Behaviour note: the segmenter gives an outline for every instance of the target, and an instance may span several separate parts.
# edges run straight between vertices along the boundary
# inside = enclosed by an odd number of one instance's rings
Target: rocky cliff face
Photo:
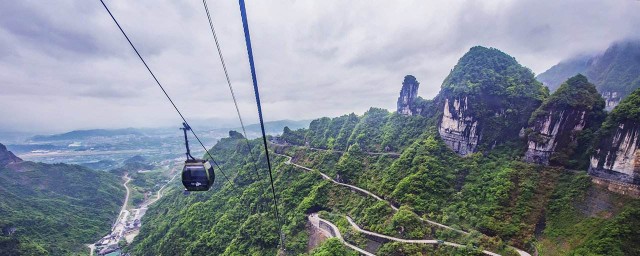
[[[437,108],[442,115],[439,124],[439,134],[450,149],[463,156],[482,150],[489,150],[502,143],[518,138],[520,129],[526,126],[531,113],[541,104],[543,98],[547,95],[541,84],[535,80],[530,70],[522,66],[512,57],[496,49],[476,46],[462,57],[443,83],[441,92],[436,99]]]
[[[6,147],[2,144],[0,144],[0,166],[3,166],[8,164],[22,162],[22,159],[19,158],[12,153],[13,152],[8,151]]]
[[[419,87],[419,83],[414,76],[408,75],[404,77],[403,85],[397,103],[397,113],[405,115],[412,115],[416,114],[416,111],[414,102],[417,96],[417,91]]]
[[[570,143],[575,143],[577,135],[584,128],[586,123],[585,117],[586,111],[551,111],[543,117],[537,119],[531,128],[535,133],[535,135],[530,135],[527,140],[528,148],[523,159],[528,162],[548,165],[550,157],[555,151],[561,138]]]
[[[612,91],[604,91],[606,92],[602,92],[602,96],[605,100],[606,104],[606,110],[609,111],[613,110],[613,108],[619,104],[622,98],[620,94],[618,92]]]
[[[600,129],[595,151],[591,158],[589,169],[589,174],[602,178],[640,185],[640,89],[637,89],[621,102],[617,107],[613,109]]]
[[[480,139],[480,136],[478,128],[478,121],[472,116],[468,115],[468,109],[467,98],[456,98],[450,103],[449,99],[445,99],[443,115],[439,129],[440,136],[444,141],[447,146],[457,153],[464,156],[475,152],[477,146]]]
[[[603,110],[605,103],[593,84],[589,83],[585,76],[578,75],[569,79],[536,110],[531,118],[529,127],[526,132],[528,148],[524,156],[524,161],[548,165],[552,159],[552,164],[576,168],[580,167],[580,162],[584,162],[582,167],[586,167],[587,159],[583,157],[585,150],[589,145],[589,140],[577,141],[585,128],[589,134],[593,133],[601,124],[605,115]]]
[[[600,147],[591,159],[589,170],[589,174],[599,177],[609,179],[640,185],[640,124],[626,123],[620,123],[613,134],[609,139],[605,139],[605,144]]]

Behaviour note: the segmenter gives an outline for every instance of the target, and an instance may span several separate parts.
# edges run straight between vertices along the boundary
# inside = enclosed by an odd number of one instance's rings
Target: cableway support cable
[[[245,5],[244,0],[239,0],[239,4],[243,26],[246,46],[250,67],[255,96],[262,135],[263,142],[269,171],[269,175],[274,202],[275,208],[275,212],[276,218],[279,224],[279,228],[280,238],[281,244],[283,251],[286,251],[285,242],[284,236],[282,232],[282,220],[278,210],[278,202],[277,197],[274,186],[271,163],[268,149],[267,140],[264,123],[258,86],[252,50],[249,30],[247,17]]]
[[[155,81],[171,104],[176,111],[179,115],[185,124],[189,125],[188,124],[187,120],[170,97],[148,65],[137,49],[127,35],[114,16],[106,5],[103,0],[100,0],[101,3],[128,42],[144,65]],[[204,145],[193,129],[191,129],[191,132],[214,164],[223,175],[228,182],[235,191],[235,186],[233,182],[229,179],[222,169]]]

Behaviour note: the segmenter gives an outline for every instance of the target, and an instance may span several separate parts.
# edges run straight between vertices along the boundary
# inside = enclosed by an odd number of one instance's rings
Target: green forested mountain
[[[577,75],[565,81],[532,115],[526,132],[529,147],[525,155],[525,161],[562,166],[573,169],[585,170],[588,166],[592,146],[595,134],[599,129],[606,116],[604,100],[593,84],[589,82],[584,75]]]
[[[613,43],[603,52],[590,56],[580,56],[563,61],[537,76],[537,79],[541,81],[552,90],[556,89],[568,78],[580,73],[586,76],[606,98],[609,111],[635,89],[640,88],[640,41],[636,40],[628,40]]]
[[[465,150],[458,150],[454,147],[456,143],[470,144],[469,149],[470,153],[480,150],[486,150],[501,144],[517,138],[521,128],[526,126],[530,115],[548,95],[548,91],[536,80],[530,69],[522,66],[512,57],[497,49],[478,46],[472,48],[461,58],[442,84],[442,88],[438,96],[440,111],[445,113],[442,119],[440,134],[455,151],[465,155]]]
[[[309,248],[310,233],[306,216],[314,212],[336,225],[347,243],[373,251],[377,255],[480,255],[486,250],[503,255],[519,255],[515,248],[542,255],[639,255],[640,247],[636,242],[640,235],[640,200],[610,192],[607,188],[593,184],[586,170],[571,170],[562,165],[554,167],[523,162],[525,138],[518,139],[518,131],[528,125],[535,109],[542,105],[533,116],[555,109],[562,111],[569,108],[590,109],[601,114],[602,100],[583,77],[571,78],[564,87],[552,96],[533,78],[533,74],[509,56],[495,49],[474,47],[459,63],[443,84],[443,90],[437,99],[416,102],[425,108],[417,115],[403,115],[372,107],[362,115],[350,114],[332,118],[325,117],[312,121],[308,129],[285,129],[281,137],[270,138],[275,189],[278,195],[287,255],[341,255],[355,253],[335,239],[330,239],[314,249]],[[276,255],[278,251],[278,223],[274,217],[264,154],[259,140],[251,140],[250,150],[239,133],[231,132],[229,138],[222,139],[210,150],[234,186],[219,173],[213,191],[185,196],[178,185],[148,210],[141,233],[127,249],[134,255]],[[446,97],[470,99],[468,108],[459,102],[458,109],[470,110],[460,120],[484,120],[484,129],[492,128],[491,141],[507,138],[513,142],[493,147],[484,147],[463,157],[451,150],[439,131],[445,114],[438,110]],[[363,229],[400,239],[433,239],[464,245],[458,248],[444,244],[428,245],[376,240],[353,229],[346,216]],[[426,220],[444,224],[447,228]],[[580,164],[588,160],[579,158]]]
[[[552,91],[554,91],[559,88],[564,81],[571,77],[585,72],[591,63],[592,56],[581,55],[565,60],[564,60],[557,64],[540,74],[536,76],[536,79],[543,83],[545,85]]]
[[[119,177],[103,172],[91,170],[77,165],[57,164],[47,164],[23,161],[15,157],[0,143],[0,159],[13,159],[13,161],[0,161],[0,227],[4,233],[0,235],[0,255],[67,255],[88,254],[89,249],[83,245],[93,243],[109,230],[124,197],[124,191]]]
[[[640,185],[640,87],[630,94],[627,98],[623,99],[620,103],[607,117],[601,128],[596,135],[594,143],[594,153],[592,156],[589,171],[592,175]]]
[[[447,148],[432,128],[426,128],[425,133],[399,143],[407,145],[399,156],[369,154],[362,148],[372,148],[367,142],[352,144],[346,152],[314,150],[303,146],[274,146],[273,150],[292,156],[294,162],[316,169],[344,182],[372,191],[403,207],[396,213],[387,205],[324,180],[316,173],[286,165],[283,157],[275,157],[275,184],[281,200],[280,210],[284,214],[287,251],[294,255],[306,252],[308,235],[305,229],[306,214],[323,210],[328,211],[325,218],[333,220],[344,229],[353,243],[365,246],[364,236],[350,231],[343,216],[351,216],[363,228],[396,237],[415,239],[437,238],[475,246],[507,255],[517,255],[505,244],[511,244],[531,252],[536,248],[551,255],[566,255],[593,247],[598,248],[600,255],[606,255],[609,248],[620,250],[619,255],[630,255],[639,249],[629,240],[636,236],[637,221],[626,222],[638,216],[638,201],[614,194],[591,184],[586,173],[574,173],[559,168],[539,166],[520,162],[514,152],[495,152],[490,155],[461,158]],[[211,150],[235,184],[234,190],[220,175],[212,192],[182,195],[180,188],[167,192],[167,196],[151,207],[144,220],[145,224],[140,234],[129,248],[133,255],[274,255],[278,244],[277,225],[270,208],[271,197],[262,162],[259,167],[262,179],[254,172],[243,140],[228,138],[221,141]],[[386,243],[378,251],[378,255],[405,255],[402,250],[441,255],[469,255],[446,247],[416,247],[410,244]],[[418,215],[458,228],[473,231],[472,235],[464,236],[432,226],[419,220]],[[610,233],[602,232],[583,240],[579,236],[605,227],[616,230],[622,228],[627,231]],[[259,141],[251,141],[254,158],[262,159]],[[317,133],[305,132],[307,139],[330,131],[322,128]],[[367,128],[363,134],[378,132]],[[415,117],[397,116],[406,121]],[[596,200],[605,205],[591,206]],[[388,114],[388,120],[397,114]],[[360,118],[368,118],[369,112]],[[616,240],[617,236],[628,240]],[[373,125],[380,128],[384,123]]]

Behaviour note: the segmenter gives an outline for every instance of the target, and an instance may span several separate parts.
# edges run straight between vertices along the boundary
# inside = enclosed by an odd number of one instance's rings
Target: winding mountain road
[[[160,188],[159,189],[156,194],[156,198],[148,201],[148,202],[142,204],[140,208],[141,209],[145,208],[144,209],[148,208],[148,206],[154,203],[160,199],[163,195],[164,189],[177,177],[182,173],[180,171],[176,171],[176,167],[172,170],[176,172],[169,181],[168,181]]]
[[[439,243],[450,246],[462,248],[467,247],[460,244],[455,243],[436,240],[410,240],[398,238],[393,237],[365,230],[361,228],[348,216],[346,217],[351,226],[359,232],[372,236],[374,236],[393,241],[405,243],[429,244],[439,244]],[[489,251],[483,250],[482,252],[487,255],[494,256],[500,256],[500,255]]]
[[[305,170],[310,171],[317,171],[325,179],[342,186],[348,187],[375,198],[380,201],[386,202],[394,211],[398,211],[398,208],[388,201],[383,199],[371,192],[353,185],[342,183],[335,180],[323,173],[318,170],[315,170],[292,162],[292,158],[290,156],[276,153],[274,152],[275,155],[286,157],[288,161],[285,161],[285,164],[292,165]],[[443,228],[455,231],[456,232],[467,235],[469,233],[465,231],[453,228],[443,224],[420,217],[418,217],[422,220],[433,225]],[[531,256],[530,254],[524,251],[514,247],[510,246],[510,247],[518,252],[522,256]],[[491,254],[488,255],[499,255],[494,253],[486,251]],[[445,242],[453,246],[454,243]]]
[[[338,228],[332,223],[326,220],[320,218],[316,213],[313,213],[308,216],[309,221],[316,227],[320,230],[328,237],[335,237],[339,239],[342,243],[351,248],[357,251],[362,254],[369,256],[375,256],[375,255],[345,241],[340,232]],[[327,227],[322,224],[329,225]]]
[[[112,228],[112,232],[119,228],[120,226],[124,231],[124,221],[121,220],[126,220],[129,214],[129,211],[127,210],[126,209],[128,202],[130,194],[130,188],[128,187],[128,183],[132,180],[131,179],[126,173],[124,177],[126,181],[123,184],[126,190],[126,194],[125,199],[121,208],[120,214],[119,216],[114,223],[113,227]]]
[[[346,151],[337,150],[331,149],[327,149],[317,148],[306,146],[301,146],[289,144],[283,144],[275,143],[271,141],[268,141],[269,144],[281,146],[294,146],[300,148],[304,148],[316,151],[326,151],[342,153],[346,153]],[[381,155],[396,156],[396,157],[401,155],[401,153],[395,152],[374,152],[364,151],[363,153],[370,155]]]

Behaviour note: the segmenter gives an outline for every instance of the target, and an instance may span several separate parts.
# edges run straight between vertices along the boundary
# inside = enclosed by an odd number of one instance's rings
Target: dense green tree
[[[109,230],[124,198],[124,188],[121,183],[121,178],[106,172],[92,170],[77,165],[36,163],[27,161],[0,166],[0,230],[16,229],[11,236],[5,236],[0,232],[0,255],[68,255],[88,252],[88,248],[83,245],[95,242]]]
[[[315,249],[311,253],[311,255],[316,256],[357,256],[358,253],[350,249],[345,246],[336,238],[330,238],[324,242],[321,246]]]
[[[481,132],[478,150],[487,150],[493,148],[497,144],[511,140],[517,140],[521,128],[526,126],[531,114],[549,94],[548,89],[535,79],[533,73],[527,68],[522,66],[512,57],[497,49],[474,46],[461,58],[442,84],[442,89],[438,97],[441,110],[446,98],[451,102],[457,99],[465,99],[466,105],[465,115],[473,117],[478,123],[478,128]]]
[[[585,76],[581,75],[576,75],[565,82],[548,98],[544,102],[532,115],[529,122],[529,132],[527,135],[530,140],[537,141],[542,136],[539,130],[544,129],[544,122],[550,122],[550,126],[554,127],[556,123],[561,122],[565,123],[558,129],[554,142],[556,145],[554,152],[550,155],[550,165],[562,166],[573,169],[587,169],[589,161],[590,155],[589,149],[592,143],[594,135],[606,117],[605,106],[605,102],[594,85],[589,82]],[[582,126],[582,130],[578,131],[572,130],[577,126]]]

